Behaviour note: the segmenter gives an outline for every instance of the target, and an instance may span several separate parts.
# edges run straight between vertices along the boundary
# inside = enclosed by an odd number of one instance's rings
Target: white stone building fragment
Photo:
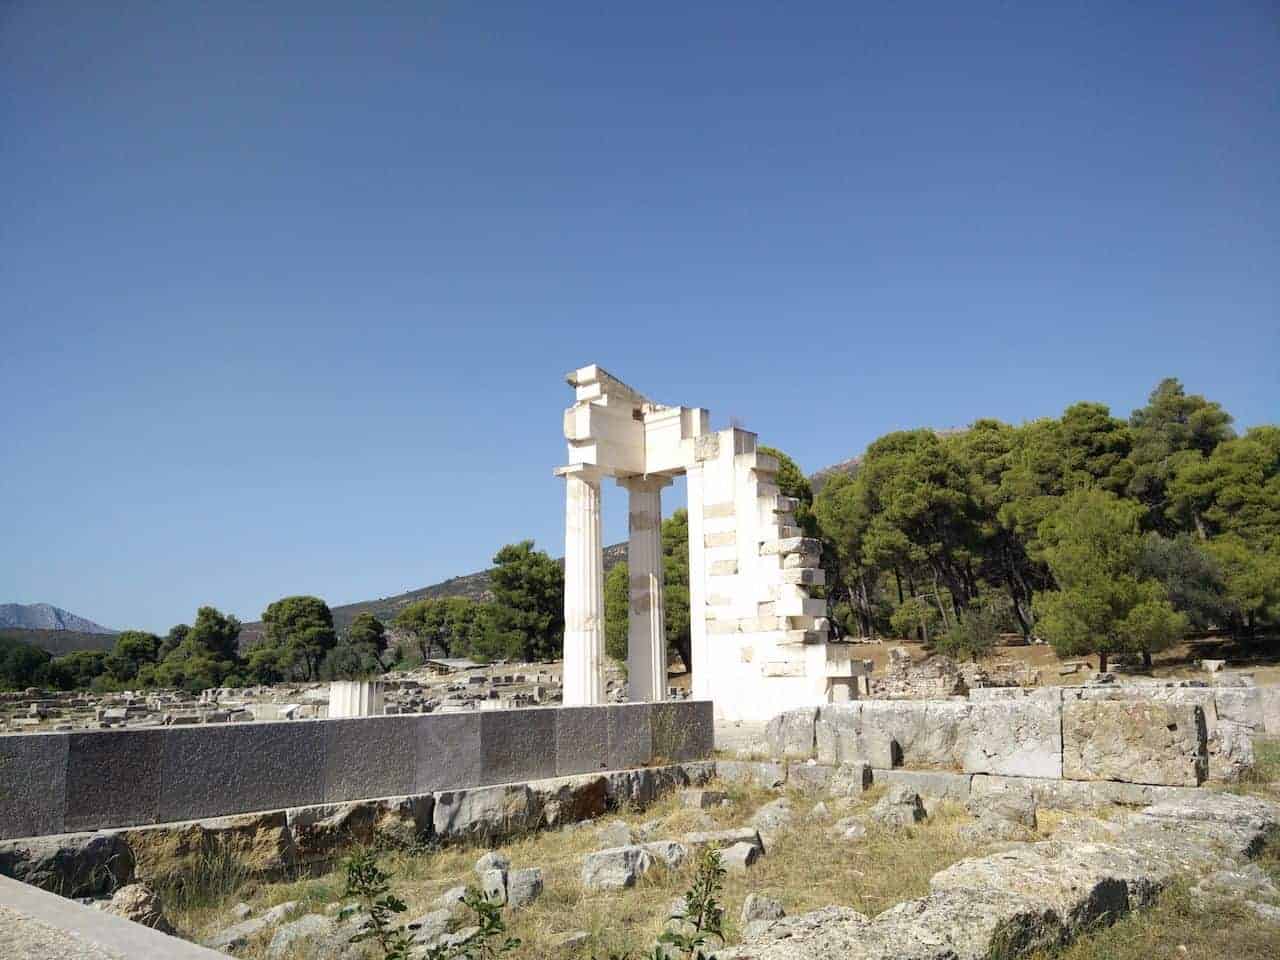
[[[831,640],[825,599],[810,596],[810,587],[823,585],[819,541],[804,537],[794,520],[795,500],[782,496],[777,485],[778,460],[758,452],[756,434],[736,428],[713,432],[705,409],[656,404],[594,364],[568,374],[576,400],[563,417],[569,463],[555,472],[566,479],[564,703],[573,706],[603,702],[604,617],[600,487],[607,476],[628,490],[630,543],[629,697],[636,701],[664,700],[666,675],[661,544],[661,491],[675,476],[687,476],[693,696],[714,701],[717,719],[761,721],[792,707],[856,699],[857,677],[866,674],[865,662],[853,659],[850,646]]]

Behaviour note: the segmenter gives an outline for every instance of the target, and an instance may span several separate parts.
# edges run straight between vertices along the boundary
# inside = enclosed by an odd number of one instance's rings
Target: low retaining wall
[[[172,822],[383,797],[398,797],[707,758],[713,751],[712,703],[705,701],[668,702],[323,720],[0,736],[0,839]]]
[[[1267,700],[1259,687],[1202,687],[1175,683],[1064,688],[975,690],[969,699],[922,700],[869,700],[788,711],[771,720],[766,730],[767,749],[774,758],[811,759],[830,766],[867,764],[875,770],[911,769],[1045,780],[1109,781],[1166,786],[1197,786],[1206,781],[1232,782],[1253,764],[1252,738],[1264,732]]]

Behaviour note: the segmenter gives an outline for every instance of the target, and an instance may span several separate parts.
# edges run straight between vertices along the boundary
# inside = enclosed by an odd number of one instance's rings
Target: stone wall
[[[774,718],[765,730],[768,750],[776,759],[807,760],[831,767],[866,765],[877,771],[899,769],[1049,780],[1107,781],[1166,786],[1197,786],[1206,781],[1236,781],[1253,763],[1252,737],[1265,731],[1265,709],[1270,702],[1261,687],[1198,687],[1167,682],[1131,686],[974,690],[969,697],[932,700],[868,700],[789,711]]]
[[[384,797],[398,797],[708,758],[713,750],[712,706],[709,702],[686,701],[571,708],[550,708],[288,722],[0,736],[0,839],[144,825]]]

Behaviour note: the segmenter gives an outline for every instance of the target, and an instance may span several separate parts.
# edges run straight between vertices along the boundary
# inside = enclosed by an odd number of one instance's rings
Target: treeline
[[[1269,424],[1237,436],[1225,409],[1167,378],[1125,422],[1100,403],[1076,403],[1059,417],[1017,425],[981,419],[966,430],[943,434],[928,430],[894,432],[874,441],[854,473],[831,476],[817,496],[801,488],[803,525],[822,540],[835,628],[851,634],[916,635],[958,654],[981,655],[1003,631],[1048,638],[1061,655],[1128,654],[1147,659],[1193,630],[1225,629],[1238,638],[1252,638],[1280,617],[1280,428]]]
[[[394,623],[408,642],[395,646],[391,631],[371,613],[360,613],[341,636],[335,629],[332,611],[322,599],[312,596],[289,596],[270,604],[263,613],[264,638],[243,653],[239,648],[240,621],[209,606],[199,608],[193,624],[177,624],[163,637],[145,631],[127,630],[118,635],[111,651],[77,651],[57,658],[27,643],[0,637],[0,688],[42,687],[66,690],[86,688],[101,692],[129,689],[174,688],[194,692],[213,687],[372,677],[394,666],[411,666],[429,657],[445,654],[488,660],[503,658],[548,659],[559,657],[563,642],[563,573],[557,562],[526,541],[504,547],[494,559],[492,602],[479,603],[461,598],[421,601],[404,609]]]

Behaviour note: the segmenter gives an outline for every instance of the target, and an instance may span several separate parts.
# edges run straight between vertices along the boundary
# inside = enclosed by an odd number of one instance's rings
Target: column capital
[[[673,477],[660,474],[645,474],[616,478],[617,485],[634,492],[657,492],[673,483]]]
[[[575,476],[587,482],[598,483],[607,475],[602,468],[593,464],[571,464],[557,468],[553,471],[555,476],[566,478],[570,476]]]

